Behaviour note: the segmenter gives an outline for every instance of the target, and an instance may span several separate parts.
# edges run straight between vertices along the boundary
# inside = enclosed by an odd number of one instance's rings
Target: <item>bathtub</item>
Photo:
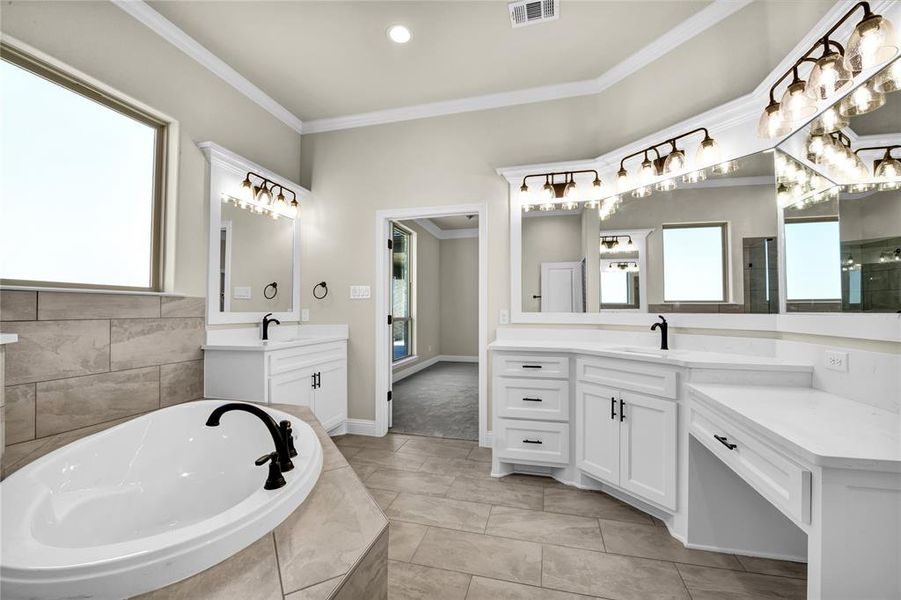
[[[273,440],[262,422],[249,413],[234,411],[223,415],[219,427],[204,426],[209,413],[224,401],[197,401],[162,409],[69,444],[29,464],[0,483],[0,595],[5,599],[122,598],[153,590],[193,575],[231,556],[273,529],[297,508],[315,485],[322,467],[322,448],[312,428],[297,417],[265,407],[275,420],[291,420],[298,454],[293,460],[295,468],[284,474],[287,484],[278,490],[263,490],[269,466],[256,466],[253,460],[274,450]]]

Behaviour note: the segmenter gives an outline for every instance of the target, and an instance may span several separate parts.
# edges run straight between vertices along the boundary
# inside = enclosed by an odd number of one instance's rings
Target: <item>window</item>
[[[392,238],[393,242],[392,251],[392,289],[393,307],[392,314],[393,320],[392,353],[393,361],[399,361],[414,355],[413,339],[413,233],[395,223],[392,228]]]
[[[837,218],[786,221],[785,229],[786,299],[790,301],[841,301],[841,253],[839,223]]]
[[[630,269],[618,268],[622,263],[618,261],[602,261],[600,275],[600,300],[602,308],[639,308],[639,273]],[[637,264],[637,261],[628,261],[624,264]]]
[[[165,124],[5,45],[0,70],[3,92],[0,140],[0,279],[4,284],[149,290],[159,289],[160,275],[161,206],[166,128]]]
[[[717,224],[683,224],[663,226],[664,298],[664,302],[726,302],[727,263],[726,258],[726,223]]]

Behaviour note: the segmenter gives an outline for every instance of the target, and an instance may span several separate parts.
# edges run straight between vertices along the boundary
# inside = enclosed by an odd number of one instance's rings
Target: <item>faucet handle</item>
[[[280,423],[280,429],[290,457],[294,457],[298,454],[294,446],[293,433],[292,427],[290,421],[286,420],[282,420]]]
[[[273,452],[256,459],[255,464],[260,467],[269,461],[269,472],[266,481],[264,485],[264,489],[269,490],[277,489],[283,487],[286,483],[281,471],[277,452]]]

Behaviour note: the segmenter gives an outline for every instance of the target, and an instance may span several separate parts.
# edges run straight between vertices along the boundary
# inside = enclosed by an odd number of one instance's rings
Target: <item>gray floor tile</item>
[[[543,549],[542,572],[542,582],[545,587],[617,600],[689,600],[689,595],[673,563],[628,557],[550,545],[544,545]]]
[[[776,560],[763,558],[740,556],[737,558],[746,571],[753,573],[791,577],[795,578],[806,579],[807,575],[807,564],[798,562]]]
[[[565,487],[549,487],[544,489],[544,510],[550,512],[556,512],[581,516],[648,524],[653,524],[650,516],[608,495],[601,492],[581,490]]]
[[[529,542],[499,538],[478,534],[442,529],[430,528],[412,559],[413,563],[449,569],[466,573],[534,585],[541,584],[541,545]]]
[[[389,558],[393,560],[405,561],[409,561],[418,547],[426,533],[428,527],[423,525],[398,521],[391,521],[389,525]]]
[[[397,496],[399,492],[372,488],[369,488],[369,493],[375,500],[381,509],[385,511]]]
[[[481,577],[473,576],[469,589],[466,600],[589,600],[591,597],[526,585]]]
[[[467,458],[473,460],[490,463],[492,460],[492,448],[484,447],[476,447],[471,450]]]
[[[418,494],[441,496],[446,494],[454,480],[454,475],[441,475],[423,472],[391,469],[379,469],[367,477],[364,481],[367,487],[379,489]]]
[[[394,501],[386,512],[390,519],[473,532],[483,532],[488,519],[491,506],[486,504],[412,494],[401,493]]]
[[[415,471],[419,469],[425,461],[424,457],[403,455],[393,451],[367,448],[358,448],[359,451],[353,455],[353,461],[360,463],[371,463],[386,468]]]
[[[349,434],[332,437],[333,441],[340,447],[346,446],[387,450],[395,450],[403,446],[410,438],[406,436],[388,433],[386,436],[378,437]]]
[[[493,506],[486,530],[486,534],[519,539],[542,543],[554,544],[600,551],[605,551],[597,519],[577,516],[498,506]]]
[[[462,442],[459,440],[445,440],[437,438],[429,438],[421,437],[417,438],[411,437],[409,441],[399,448],[397,452],[401,454],[426,458],[431,457],[467,459],[470,453],[475,446],[474,442]]]
[[[466,476],[457,476],[447,493],[447,497],[452,498],[512,507],[541,510],[543,506],[543,490],[535,486],[516,484],[502,483],[496,480],[487,478]]]
[[[745,596],[761,600],[803,600],[806,596],[806,580],[755,574],[680,564],[676,566],[693,597],[741,598],[743,600]]]
[[[705,566],[742,570],[742,567],[734,555],[688,549],[680,542],[671,536],[665,527],[606,520],[601,519],[600,524],[607,552],[618,554]]]
[[[419,469],[423,471],[442,474],[461,475],[478,476],[484,478],[490,478],[491,466],[492,464],[468,459],[454,458],[426,457],[425,461]]]
[[[388,595],[391,600],[463,600],[466,596],[471,576],[466,574],[403,562],[389,561],[388,568]]]

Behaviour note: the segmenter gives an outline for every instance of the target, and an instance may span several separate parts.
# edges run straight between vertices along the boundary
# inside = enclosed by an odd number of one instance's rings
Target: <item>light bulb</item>
[[[821,156],[825,147],[825,141],[822,135],[811,135],[808,140],[807,149],[808,156],[812,156],[815,159]]]
[[[895,60],[893,63],[878,74],[875,79],[875,90],[881,93],[888,93],[901,90],[901,60]]]
[[[548,179],[542,188],[541,195],[541,199],[544,204],[552,203],[556,195],[554,187]]]
[[[253,187],[248,175],[242,182],[238,197],[242,209],[248,204],[253,198]]]
[[[659,191],[671,191],[677,188],[676,180],[672,178],[668,178],[657,183],[655,187]]]
[[[665,158],[663,169],[663,175],[671,175],[683,171],[685,167],[685,155],[681,150],[675,149]]]
[[[713,166],[711,170],[714,174],[721,175],[732,173],[738,170],[738,166],[736,161],[724,161]]]
[[[825,100],[848,89],[853,83],[853,75],[846,66],[842,55],[835,51],[827,52],[817,61],[810,75],[805,91],[809,97],[815,100]]]
[[[606,196],[606,187],[600,178],[596,176],[592,183],[591,194],[591,200],[595,200],[598,201]]]
[[[580,194],[579,190],[576,184],[573,180],[569,180],[571,181],[565,185],[563,195],[565,200],[569,203],[578,203]]]
[[[652,190],[650,186],[641,186],[632,191],[632,196],[635,198],[644,198],[649,196],[652,194]]]
[[[898,159],[892,158],[887,151],[886,154],[878,163],[875,170],[875,177],[882,179],[896,179],[901,177],[901,163]]]
[[[720,162],[721,158],[720,150],[716,141],[708,135],[701,143],[698,149],[695,163],[699,168],[703,168],[711,166]]]
[[[707,179],[706,171],[702,169],[684,174],[682,179],[684,183],[696,183],[704,181]]]
[[[524,182],[519,189],[519,198],[522,205],[526,206],[530,204],[531,196],[530,191],[528,185]]]
[[[842,115],[847,117],[865,114],[873,111],[884,105],[886,100],[885,95],[875,90],[873,81],[870,81],[856,88],[839,106],[839,110]]]
[[[792,130],[791,123],[787,122],[781,110],[781,105],[777,102],[773,101],[766,107],[759,120],[757,129],[758,137],[765,139],[770,139],[788,134]]]
[[[888,19],[876,14],[871,14],[863,19],[855,28],[847,43],[845,57],[846,63],[849,69],[856,73],[868,68],[873,67],[888,61],[898,54],[899,49],[893,26]]]
[[[639,175],[639,179],[642,186],[647,186],[653,180],[656,175],[656,171],[653,162],[646,157],[641,164]]]
[[[292,199],[289,210],[289,214],[292,218],[296,218],[298,214],[299,210],[299,204],[296,199]]]
[[[830,106],[818,117],[810,125],[810,133],[817,135],[821,135],[829,133],[833,133],[843,128],[848,126],[848,119],[841,114],[836,106]]]
[[[628,172],[625,168],[621,167],[617,174],[617,192],[622,193],[629,190],[631,186],[631,179]]]
[[[777,201],[780,207],[784,208],[790,205],[792,201],[792,196],[789,191],[788,187],[784,183],[780,183],[777,189]]]
[[[624,246],[623,251],[626,252],[633,252],[637,249],[631,237],[629,237],[628,240]]]
[[[802,80],[796,79],[788,86],[783,95],[780,103],[781,111],[786,122],[792,125],[800,123],[816,113],[816,106],[813,100],[805,93],[806,83]]]

